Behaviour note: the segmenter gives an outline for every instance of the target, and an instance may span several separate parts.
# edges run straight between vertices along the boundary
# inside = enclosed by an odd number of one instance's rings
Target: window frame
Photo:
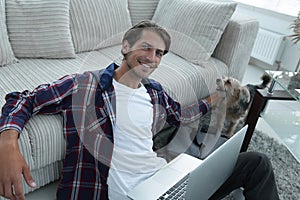
[[[271,0],[233,0],[236,2],[243,4],[268,10],[279,13],[295,17],[297,16],[299,11],[300,11],[300,0],[275,0],[277,1]]]

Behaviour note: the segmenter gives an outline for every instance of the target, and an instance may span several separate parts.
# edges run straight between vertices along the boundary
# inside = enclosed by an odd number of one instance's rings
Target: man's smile
[[[149,69],[156,68],[156,66],[155,65],[148,62],[143,62],[145,61],[138,60],[138,64],[139,62],[140,66],[144,66],[142,67]]]

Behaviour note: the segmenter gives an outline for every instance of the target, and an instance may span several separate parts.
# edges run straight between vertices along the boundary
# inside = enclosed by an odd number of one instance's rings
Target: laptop
[[[139,184],[130,191],[127,195],[130,199],[137,200],[171,199],[172,193],[171,195],[172,190],[181,190],[180,193],[175,195],[174,199],[181,199],[192,200],[200,199],[207,200],[227,179],[231,174],[237,160],[245,135],[248,126],[246,125],[222,145],[203,160],[194,157],[187,154],[183,153],[178,156],[157,172],[152,176]]]

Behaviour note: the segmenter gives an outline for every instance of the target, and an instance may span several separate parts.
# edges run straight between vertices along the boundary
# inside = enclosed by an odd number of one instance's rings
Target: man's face
[[[165,45],[163,40],[156,32],[144,30],[140,39],[139,39],[131,48],[126,40],[123,44],[123,51],[126,55],[126,61],[128,66],[133,74],[139,78],[147,78],[159,65],[163,55],[165,49]]]

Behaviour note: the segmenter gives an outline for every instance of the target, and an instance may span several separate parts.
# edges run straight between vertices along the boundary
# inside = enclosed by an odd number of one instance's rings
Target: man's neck
[[[140,87],[141,78],[136,77],[130,70],[131,69],[127,66],[126,62],[123,61],[121,65],[117,70],[116,68],[114,75],[114,79],[120,83],[129,87],[135,89]]]

